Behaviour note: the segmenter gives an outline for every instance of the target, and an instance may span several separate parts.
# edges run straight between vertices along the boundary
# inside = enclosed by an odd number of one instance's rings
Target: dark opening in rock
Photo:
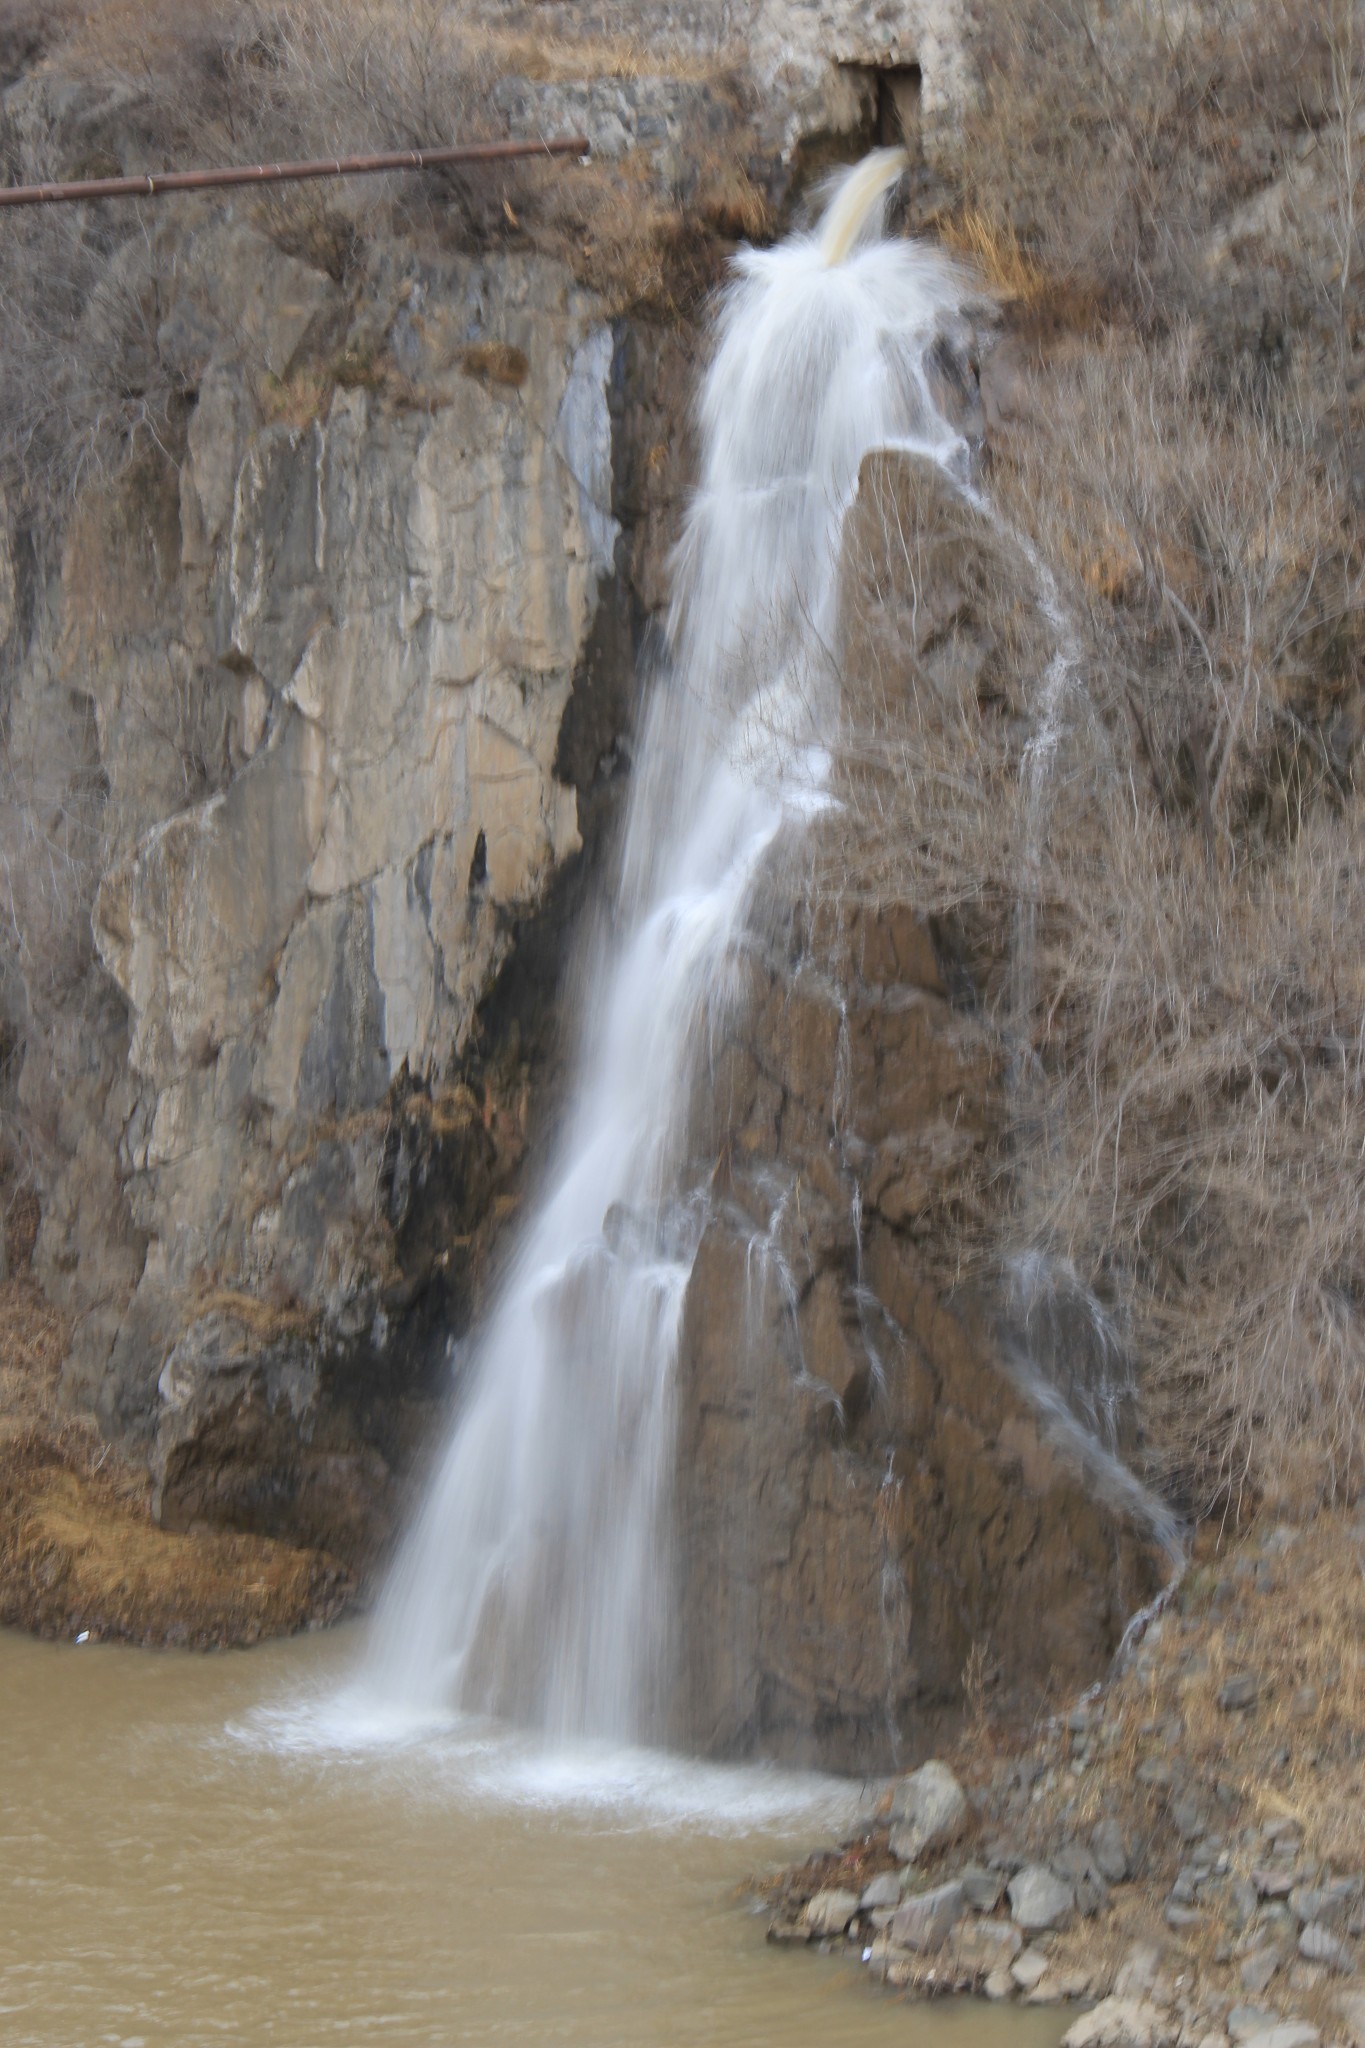
[[[875,140],[878,146],[906,146],[914,155],[918,149],[922,76],[919,64],[880,67],[875,73]]]

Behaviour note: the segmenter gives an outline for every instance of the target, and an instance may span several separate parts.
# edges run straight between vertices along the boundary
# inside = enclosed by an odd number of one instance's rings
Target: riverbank
[[[1069,2048],[1365,2048],[1365,1520],[1322,1514],[1306,1528],[1262,1522],[1233,1537],[1204,1530],[1178,1593],[1136,1644],[1123,1670],[1019,1741],[992,1725],[976,1675],[967,1673],[968,1725],[955,1753],[892,1785],[874,1827],[784,1873],[764,1888],[773,1908],[769,1939],[856,1951],[874,1976],[918,1999],[969,1990],[1024,2005],[1084,2005],[1065,2037]]]

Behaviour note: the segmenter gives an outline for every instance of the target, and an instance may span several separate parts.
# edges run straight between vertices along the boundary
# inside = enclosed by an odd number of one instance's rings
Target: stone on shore
[[[964,1833],[968,1817],[967,1799],[953,1772],[941,1762],[931,1761],[898,1784],[892,1798],[891,1815],[894,1824],[890,1836],[891,1851],[903,1862],[914,1863],[931,1850],[950,1845]]]
[[[1346,2038],[1352,2048],[1365,2048],[1365,1992],[1355,1991],[1341,1994],[1337,1999],[1337,2009],[1344,2023]]]
[[[952,1958],[960,1974],[973,1980],[985,1979],[1002,1971],[1006,1971],[1022,1946],[1022,1936],[1010,1921],[983,1918],[962,1920],[954,1929],[952,1936]]]
[[[1063,2037],[1062,2048],[1161,2048],[1174,2038],[1175,2030],[1160,2008],[1143,2000],[1111,1996],[1075,2021]]]
[[[893,1945],[928,1954],[940,1947],[967,1907],[961,1883],[953,1882],[905,1900],[893,1917],[888,1932]]]
[[[1123,1883],[1130,1874],[1130,1851],[1123,1828],[1117,1820],[1107,1816],[1097,1823],[1091,1834],[1091,1850],[1095,1863],[1106,1882],[1112,1885]]]
[[[850,1891],[839,1889],[828,1889],[817,1893],[809,1900],[803,1915],[804,1923],[810,1934],[816,1938],[839,1935],[845,1932],[859,1905],[858,1896]]]
[[[958,1874],[968,1903],[976,1912],[993,1913],[1005,1889],[1006,1877],[1003,1871],[984,1868],[975,1864],[969,1864]]]
[[[1353,1957],[1347,1944],[1319,1922],[1310,1922],[1302,1928],[1298,1943],[1299,1954],[1307,1962],[1321,1964],[1334,1973],[1348,1975],[1353,1967]]]
[[[884,1872],[873,1878],[864,1889],[858,1902],[860,1911],[872,1911],[898,1907],[901,1899],[901,1884],[899,1874],[895,1872]]]
[[[1089,1849],[1077,1842],[1070,1842],[1054,1856],[1051,1866],[1055,1874],[1072,1887],[1076,1908],[1083,1917],[1092,1917],[1101,1911],[1108,1902],[1108,1888],[1096,1860]]]
[[[1010,1968],[1010,1974],[1017,1988],[1026,1993],[1032,1991],[1046,1974],[1049,1967],[1049,1958],[1039,1948],[1027,1948],[1016,1958]]]
[[[1040,1932],[1061,1927],[1069,1921],[1075,1909],[1073,1888],[1045,1865],[1033,1864],[1024,1867],[1009,1883],[1008,1892],[1011,1917],[1024,1932]]]
[[[1265,1991],[1284,1960],[1281,1950],[1273,1945],[1255,1949],[1242,1959],[1239,1969],[1239,1977],[1242,1989],[1252,1996],[1258,1996]]]
[[[1161,1966],[1161,1952],[1150,1942],[1135,1942],[1129,1949],[1115,1977],[1115,1995],[1128,2000],[1141,2000],[1150,1997],[1159,1977]]]

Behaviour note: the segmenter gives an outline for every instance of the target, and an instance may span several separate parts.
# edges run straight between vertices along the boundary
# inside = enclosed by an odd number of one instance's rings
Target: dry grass
[[[1000,476],[1000,499],[1030,521],[1044,557],[1064,565],[1072,669],[1052,708],[1052,742],[1032,755],[1058,633],[1038,633],[1039,571],[1006,535],[895,465],[866,475],[845,599],[846,738],[838,769],[845,804],[819,850],[816,889],[918,903],[956,925],[1013,1073],[1009,1146],[962,1214],[976,1235],[958,1254],[986,1269],[1031,1253],[1093,1293],[1139,1372],[1148,1470],[1182,1506],[1201,1513],[1247,1486],[1301,1506],[1354,1495],[1365,1482],[1365,971],[1359,941],[1365,894],[1365,823],[1352,752],[1334,758],[1334,720],[1358,701],[1358,595],[1336,500],[1306,438],[1253,407],[1217,422],[1159,362],[1112,355],[1085,371],[1060,424]],[[1084,571],[1119,535],[1132,573],[1100,583]]]
[[[954,254],[965,259],[990,290],[1004,300],[1028,306],[1055,292],[1057,286],[1040,265],[1025,252],[1012,221],[991,218],[980,206],[970,205],[948,218],[940,227],[940,240]]]
[[[0,1287],[0,1622],[66,1638],[88,1628],[95,1636],[210,1647],[285,1633],[338,1614],[355,1590],[349,1574],[331,1557],[260,1538],[214,1531],[168,1534],[151,1521],[149,1478],[103,1441],[93,1419],[68,1412],[61,1403],[56,1382],[69,1340],[67,1323],[42,1294],[27,1267],[37,1221],[35,1202],[27,1191],[10,1204],[10,1255],[17,1269]],[[226,1309],[263,1336],[280,1333],[261,1324],[271,1313],[253,1298],[223,1293],[202,1306]]]
[[[600,168],[528,163],[440,171],[415,180],[269,188],[244,201],[279,242],[344,281],[366,241],[396,234],[478,247],[535,245],[567,259],[610,302],[676,313],[715,283],[716,253],[699,248],[709,237],[766,231],[767,204],[750,176],[733,51],[633,34],[537,34],[500,16],[425,0],[215,0],[189,11],[169,0],[9,1],[4,25],[16,67],[40,59],[23,98],[0,118],[0,175],[14,182],[204,163],[253,161],[499,136],[506,128],[492,97],[497,82],[517,75],[536,84],[600,78],[628,81],[653,74],[708,84],[732,116],[730,135],[694,139],[680,189],[662,189],[653,170],[630,159]],[[17,513],[53,518],[93,479],[118,471],[139,444],[176,446],[179,391],[159,360],[156,339],[166,288],[153,238],[154,216],[134,208],[50,208],[8,215],[0,242],[0,309],[7,337],[0,373],[0,477]],[[276,393],[282,418],[307,417],[308,392]],[[61,97],[70,80],[82,89],[70,106]]]
[[[984,31],[985,91],[965,122],[961,202],[945,233],[1015,310],[1034,395],[993,446],[989,485],[1000,525],[872,470],[852,533],[843,648],[846,732],[837,771],[847,806],[816,855],[815,889],[932,910],[997,1031],[1011,1076],[1011,1130],[962,1202],[955,1271],[998,1272],[1026,1255],[1094,1300],[1139,1385],[1137,1456],[1165,1493],[1193,1515],[1259,1493],[1304,1510],[1365,1487],[1365,984],[1358,937],[1365,914],[1365,638],[1360,611],[1365,558],[1338,354],[1323,338],[1359,328],[1359,252],[1348,247],[1331,306],[1318,288],[1316,243],[1283,237],[1266,300],[1291,310],[1294,346],[1239,351],[1203,242],[1305,138],[1326,155],[1358,95],[1362,45],[1274,0],[1182,10],[1043,1],[993,13]],[[1337,198],[1351,201],[1358,172],[1347,149]]]
[[[1159,329],[1202,294],[1195,249],[1202,234],[1239,199],[1274,177],[1288,140],[1324,120],[1330,101],[1332,10],[1306,10],[1287,0],[1202,0],[1199,6],[1174,8],[1147,0],[1022,0],[982,16],[975,50],[983,88],[965,118],[960,158],[964,200],[992,225],[990,240],[1016,233],[1028,255],[1054,281],[1085,286]]]

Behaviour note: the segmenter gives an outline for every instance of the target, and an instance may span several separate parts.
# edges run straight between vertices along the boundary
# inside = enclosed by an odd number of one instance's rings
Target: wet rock
[[[901,1899],[901,1882],[898,1872],[885,1872],[872,1879],[864,1889],[858,1902],[860,1910],[867,1911],[898,1907]]]
[[[1239,1712],[1248,1710],[1255,1706],[1261,1691],[1261,1681],[1257,1674],[1245,1672],[1228,1677],[1220,1687],[1217,1694],[1217,1704],[1224,1712]]]
[[[941,1946],[967,1908],[961,1884],[954,1881],[904,1901],[893,1917],[888,1932],[893,1945],[929,1954]]]
[[[1299,1937],[1298,1947],[1300,1955],[1308,1962],[1321,1964],[1334,1973],[1347,1975],[1353,1967],[1353,1958],[1349,1947],[1327,1927],[1317,1922],[1310,1922],[1303,1927]]]
[[[1105,1880],[1112,1885],[1123,1883],[1130,1874],[1130,1852],[1128,1842],[1121,1824],[1113,1817],[1106,1817],[1097,1823],[1091,1834],[1091,1849],[1096,1866]]]
[[[1161,2009],[1139,1999],[1110,1996],[1076,2021],[1064,2035],[1062,2048],[1161,2048],[1174,2038],[1174,2032]]]
[[[1026,1865],[1009,1883],[1008,1892],[1011,1917],[1025,1932],[1039,1932],[1063,1926],[1069,1921],[1075,1909],[1075,1898],[1072,1886],[1043,1864]]]
[[[963,1833],[969,1816],[966,1796],[952,1771],[941,1762],[931,1761],[896,1786],[890,1811],[894,1824],[890,1838],[891,1852],[904,1862],[913,1863],[928,1851],[952,1844]]]
[[[858,1894],[842,1889],[827,1889],[815,1894],[807,1904],[802,1917],[806,1928],[811,1936],[817,1938],[838,1935],[845,1932],[859,1905]]]

